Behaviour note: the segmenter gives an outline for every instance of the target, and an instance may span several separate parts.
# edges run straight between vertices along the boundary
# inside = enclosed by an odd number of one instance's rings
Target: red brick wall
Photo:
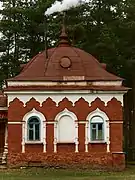
[[[21,124],[17,125],[13,124],[8,124],[8,151],[11,152],[21,152],[21,148],[22,149],[21,147],[22,139],[22,128]]]
[[[54,125],[52,124],[47,124],[46,129],[46,138],[47,148],[47,152],[51,152],[50,153],[54,151],[54,143],[53,145],[54,141]]]
[[[85,124],[79,124],[78,128],[78,132],[79,146],[79,152],[85,152]]]
[[[58,143],[57,146],[57,152],[60,153],[58,152],[63,153],[71,152],[74,153],[75,151],[75,144],[69,143]]]
[[[28,112],[34,108],[44,114],[46,121],[54,121],[56,115],[60,112],[66,108],[76,114],[78,121],[85,121],[88,114],[98,108],[102,111],[106,112],[107,116],[108,116],[111,123],[110,126],[110,132],[111,140],[110,144],[111,152],[121,152],[122,150],[122,123],[113,123],[116,121],[122,122],[122,108],[121,103],[114,98],[106,104],[98,98],[89,105],[82,97],[76,102],[74,106],[66,97],[56,107],[56,103],[50,98],[43,102],[42,106],[33,98],[28,102],[24,108],[23,103],[16,98],[10,104],[8,112],[8,122],[18,122],[22,121],[24,115]],[[22,156],[21,151],[21,140],[22,130],[21,125],[14,125],[12,124],[8,126],[8,130],[9,136],[8,135],[9,148],[8,163],[13,164],[14,159],[13,159],[15,151],[17,154],[15,159],[25,157],[25,162],[27,162],[28,154],[31,154],[30,157],[38,156],[34,154],[40,154],[40,159],[44,161],[44,158],[47,158],[47,162],[49,162],[48,157],[53,157],[54,155],[56,159],[61,157],[66,158],[64,154],[67,152],[69,153],[68,158],[72,158],[71,162],[75,161],[76,162],[80,162],[80,158],[85,165],[85,162],[89,164],[89,162],[95,162],[95,158],[93,153],[96,153],[98,161],[103,163],[101,160],[102,158],[101,154],[104,154],[104,163],[110,163],[111,167],[113,163],[113,158],[111,153],[110,154],[106,153],[106,144],[89,144],[89,153],[84,153],[85,149],[85,125],[80,123],[78,128],[79,144],[79,151],[78,155],[74,154],[75,146],[76,145],[70,144],[71,145],[63,144],[58,144],[57,148],[59,153],[53,153],[54,149],[54,124],[47,124],[46,131],[47,153],[42,153],[43,145],[26,145],[26,151]],[[123,156],[120,155],[121,160],[123,161]],[[115,160],[115,164],[117,164],[117,160]],[[78,158],[76,161],[74,158]],[[24,162],[23,158],[21,161]],[[70,155],[73,154],[73,157]],[[49,153],[50,155],[46,155]],[[58,155],[61,154],[63,155]]]
[[[123,151],[122,147],[123,143],[122,145],[123,141],[122,142],[123,138],[123,128],[122,124],[116,123],[118,124],[110,124],[110,140],[111,142],[110,147],[112,152],[121,152]]]
[[[32,153],[37,152],[42,153],[43,151],[43,144],[25,144],[25,152],[28,153]]]
[[[94,144],[89,144],[88,148],[89,150],[89,152],[98,152],[96,153],[102,152],[106,152],[107,151],[107,147],[106,143],[92,143]]]

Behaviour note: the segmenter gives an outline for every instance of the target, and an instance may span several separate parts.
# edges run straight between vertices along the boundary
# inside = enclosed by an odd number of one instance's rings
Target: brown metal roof
[[[45,56],[45,51],[41,53],[40,53],[27,63],[27,64],[21,72],[20,74],[13,78],[8,80],[44,80],[59,81],[63,81],[63,77],[76,76],[84,76],[84,80],[122,80],[122,79],[106,71],[96,59],[91,55],[80,49],[73,47],[57,47],[48,50],[48,58],[46,61]],[[62,67],[60,61],[61,63],[62,58],[66,58],[65,57],[69,59],[71,62],[71,66],[66,68]]]
[[[60,40],[58,46],[54,48],[48,50],[48,59],[46,59],[46,53],[45,51],[37,55],[31,60],[27,63],[23,69],[20,74],[13,78],[9,79],[10,80],[15,80],[40,81],[65,81],[69,80],[80,81],[87,81],[104,80],[104,81],[108,80],[113,81],[118,80],[122,80],[122,79],[106,71],[104,67],[91,55],[84,51],[80,49],[70,46],[67,35],[65,32],[65,28],[63,26],[62,32],[60,36]]]

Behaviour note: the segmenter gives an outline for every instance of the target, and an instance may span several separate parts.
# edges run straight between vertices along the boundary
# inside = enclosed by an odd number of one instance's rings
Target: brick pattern
[[[77,167],[82,169],[85,168],[89,168],[96,169],[94,168],[107,169],[116,169],[123,170],[125,167],[125,162],[124,155],[122,154],[115,154],[99,152],[100,153],[75,153],[69,152],[65,153],[50,153],[52,154],[44,153],[34,152],[22,154],[20,153],[10,153],[9,151],[8,159],[8,163],[9,167],[13,167],[28,166],[30,163],[36,165],[40,163],[40,165],[48,167],[60,167],[77,168]]]
[[[36,161],[35,158],[43,163],[56,165],[63,164],[67,165],[74,164],[78,165],[78,163],[83,166],[91,165],[94,166],[93,164],[102,166],[103,165],[107,167],[109,165],[111,168],[114,164],[115,167],[122,168],[124,167],[124,154],[113,154],[111,153],[122,152],[122,137],[123,139],[122,131],[123,127],[122,123],[111,123],[110,126],[110,146],[111,152],[109,153],[106,152],[106,144],[89,144],[88,148],[89,152],[85,154],[85,125],[80,123],[78,128],[79,144],[79,153],[74,153],[75,148],[75,144],[57,144],[57,148],[58,152],[54,154],[54,124],[47,124],[46,129],[47,153],[42,153],[43,148],[43,144],[33,145],[29,145],[31,144],[26,145],[26,152],[22,154],[21,152],[22,130],[22,124],[15,125],[11,124],[8,125],[8,142],[9,146],[8,163],[10,165],[15,165],[13,164],[19,165],[28,164],[29,161]],[[58,113],[62,111],[66,108],[76,114],[78,121],[85,121],[88,114],[98,108],[102,111],[106,112],[107,116],[109,117],[110,121],[122,121],[122,108],[121,103],[117,99],[113,98],[106,104],[98,98],[94,99],[96,100],[91,103],[91,107],[82,97],[77,101],[74,106],[67,98],[64,98],[56,107],[56,103],[50,98],[43,102],[41,107],[39,102],[38,102],[32,97],[29,102],[27,102],[25,108],[22,102],[16,98],[10,104],[8,112],[8,122],[19,122],[23,120],[23,116],[34,108],[44,114],[46,121],[54,121],[55,117]]]

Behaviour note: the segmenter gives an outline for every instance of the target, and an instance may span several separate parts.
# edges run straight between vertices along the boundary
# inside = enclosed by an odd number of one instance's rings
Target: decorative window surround
[[[80,91],[82,90],[77,90],[79,91],[54,91],[39,93],[41,92],[24,92],[20,93],[16,92],[16,94],[9,94],[8,97],[8,106],[9,108],[9,103],[13,101],[16,97],[17,98],[22,102],[24,103],[24,107],[25,107],[27,102],[33,97],[35,100],[39,102],[41,107],[42,107],[42,103],[48,98],[50,98],[56,103],[57,107],[59,103],[60,102],[65,98],[66,98],[73,103],[73,107],[75,105],[75,101],[76,102],[81,98],[82,98],[91,105],[91,101],[92,103],[96,98],[100,98],[105,104],[106,105],[112,98],[116,98],[117,100],[121,102],[121,103],[123,107],[123,96],[124,92],[108,92],[104,91],[96,92],[96,93],[86,90]]]
[[[86,119],[87,119],[87,122],[85,128],[85,151],[88,152],[88,144],[91,143],[106,143],[107,145],[107,152],[110,152],[110,144],[109,129],[109,119],[108,117],[104,112],[97,108],[97,109],[89,114]],[[104,129],[104,140],[102,141],[103,140],[99,141],[91,141],[91,136],[90,138],[91,132],[91,121],[90,123],[91,119],[95,116],[100,116],[104,121],[104,125],[103,123]]]
[[[75,152],[78,152],[78,143],[79,145],[78,138],[78,124],[76,115],[72,112],[65,108],[62,112],[58,113],[55,118],[54,133],[54,152],[57,152],[57,143],[59,143],[58,140],[58,132],[59,134],[58,129],[58,125],[59,121],[63,116],[67,116],[71,117],[74,122],[75,133],[74,142],[62,142],[65,143],[75,143]],[[68,128],[67,126],[66,128]]]
[[[34,107],[32,110],[33,111],[31,111],[24,115],[26,116],[23,117],[22,132],[22,153],[25,153],[25,144],[36,144],[43,143],[43,152],[46,152],[46,136],[45,138],[46,130],[46,120],[43,114],[35,109]],[[28,121],[30,117],[32,117],[33,116],[38,117],[40,120],[40,141],[29,141],[27,140],[28,132],[28,128],[27,130],[28,125]]]

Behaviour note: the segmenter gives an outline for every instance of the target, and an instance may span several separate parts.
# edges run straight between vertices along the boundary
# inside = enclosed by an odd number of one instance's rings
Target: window
[[[36,117],[30,117],[28,121],[28,141],[40,141],[40,120]]]
[[[58,124],[58,142],[64,143],[65,142],[74,142],[75,140],[75,125],[74,121],[71,117],[67,115],[64,115],[59,119]]]
[[[85,141],[86,145],[88,143],[104,143],[109,141],[109,119],[105,112],[104,112],[97,108],[97,109],[93,111],[87,116],[87,120],[85,132],[85,137],[86,143]]]
[[[58,143],[75,143],[78,139],[78,129],[76,125],[77,118],[75,114],[67,109],[65,108],[64,110],[56,115],[55,122],[54,134],[54,138],[57,144]]]
[[[90,121],[91,132],[90,137],[91,135],[91,141],[100,141],[104,140],[104,120],[99,116],[94,116]]]
[[[44,143],[45,145],[46,137],[46,129],[45,127],[46,119],[45,117],[41,112],[37,111],[34,107],[30,112],[26,113],[23,118],[22,133],[22,144],[28,143],[31,144],[40,143]]]

